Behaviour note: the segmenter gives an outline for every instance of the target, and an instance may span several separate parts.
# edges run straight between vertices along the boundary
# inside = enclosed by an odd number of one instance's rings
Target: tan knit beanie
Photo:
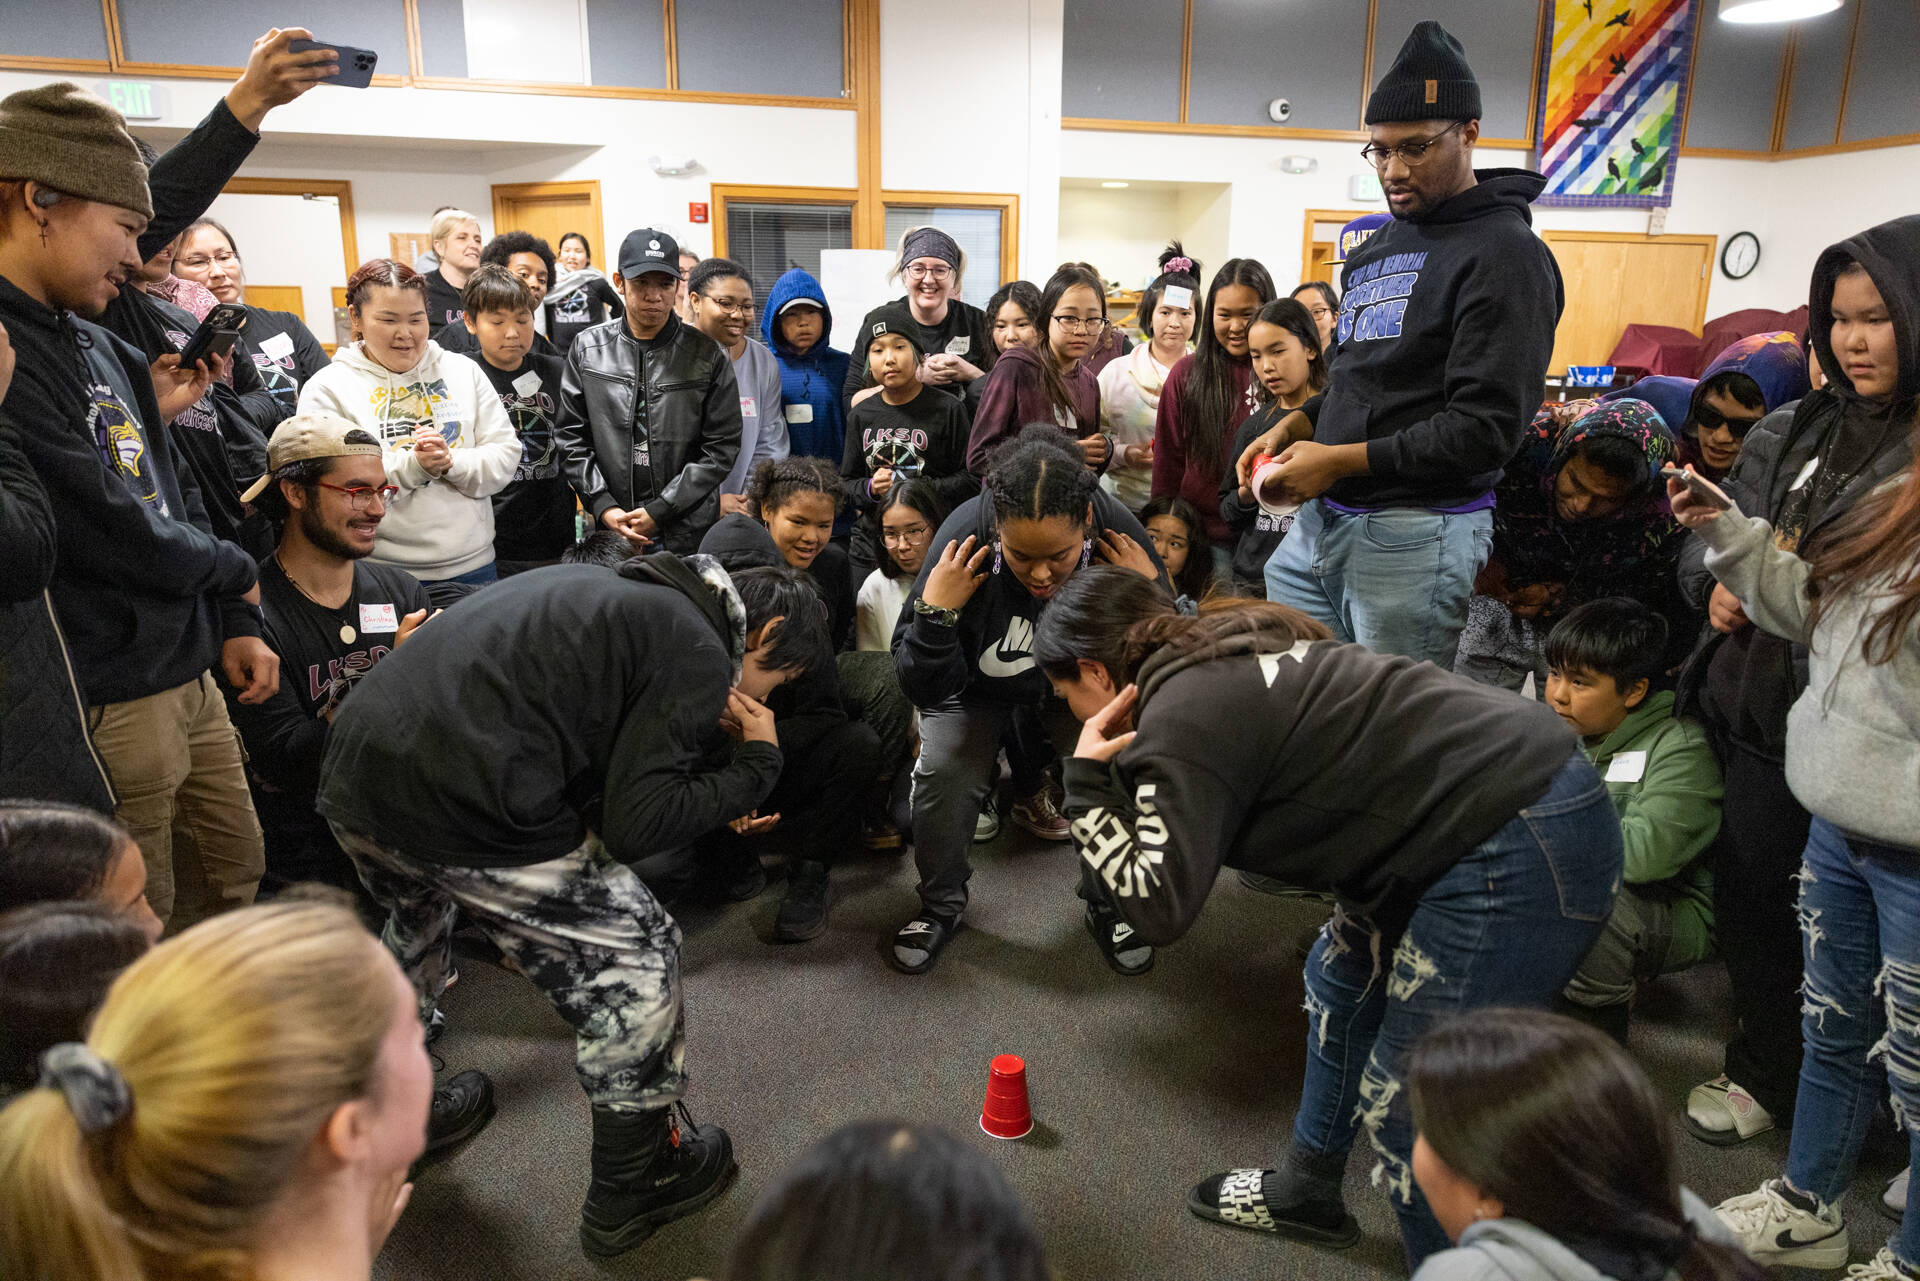
[[[150,219],[153,214],[145,167],[120,114],[106,102],[71,82],[61,81],[0,98],[0,179],[31,180],[62,193],[127,209]]]

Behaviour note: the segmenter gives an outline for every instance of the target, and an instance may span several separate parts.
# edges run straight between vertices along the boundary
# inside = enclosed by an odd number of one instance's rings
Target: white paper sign
[[[1168,285],[1164,288],[1161,300],[1161,304],[1171,308],[1192,309],[1193,292],[1189,287]]]
[[[396,633],[398,624],[395,605],[391,603],[363,604],[359,606],[360,631],[367,634],[384,633]]]
[[[531,370],[512,380],[511,386],[518,395],[524,398],[534,396],[541,388],[541,378],[537,371]]]
[[[743,396],[739,398],[742,418],[757,418],[757,409],[756,398],[749,396]]]
[[[289,334],[279,333],[264,340],[257,345],[260,353],[276,361],[288,359],[293,355],[293,343]]]
[[[1619,752],[1610,759],[1605,777],[1605,782],[1638,782],[1642,780],[1646,768],[1647,752],[1643,750]]]
[[[806,403],[789,403],[784,406],[785,419],[790,424],[807,424],[813,422],[813,405]]]

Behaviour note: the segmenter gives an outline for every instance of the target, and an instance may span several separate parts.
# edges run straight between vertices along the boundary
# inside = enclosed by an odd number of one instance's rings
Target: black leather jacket
[[[605,510],[644,508],[657,524],[664,548],[682,554],[695,551],[703,534],[718,517],[718,491],[737,459],[743,436],[739,392],[731,361],[719,344],[672,316],[659,335],[643,343],[634,339],[621,318],[581,332],[567,353],[555,434],[565,475],[597,524]]]

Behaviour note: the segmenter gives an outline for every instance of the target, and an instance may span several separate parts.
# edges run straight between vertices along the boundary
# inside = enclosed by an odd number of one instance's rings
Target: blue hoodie
[[[828,345],[832,327],[832,315],[819,282],[802,268],[788,270],[773,286],[762,313],[762,328],[768,344],[778,357],[782,380],[782,393],[792,454],[825,458],[838,467],[843,451],[846,420],[839,395],[847,376],[850,356]],[[810,300],[822,310],[822,337],[809,351],[799,354],[780,337],[777,319],[781,310],[796,300]]]

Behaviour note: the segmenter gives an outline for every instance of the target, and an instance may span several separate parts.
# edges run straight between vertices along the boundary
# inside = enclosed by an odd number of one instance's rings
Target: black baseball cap
[[[680,250],[676,240],[667,232],[645,228],[629,233],[622,243],[617,259],[616,271],[625,279],[635,279],[644,274],[660,272],[677,280],[685,278],[679,262]]]

